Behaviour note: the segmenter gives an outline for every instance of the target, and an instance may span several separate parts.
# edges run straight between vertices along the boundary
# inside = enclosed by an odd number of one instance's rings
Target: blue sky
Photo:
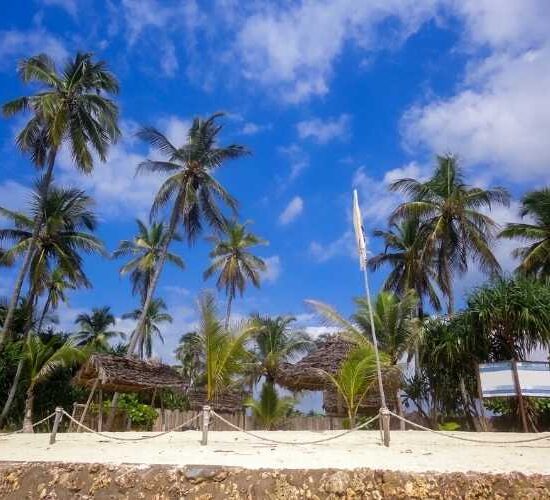
[[[388,214],[401,198],[387,191],[387,183],[403,176],[425,177],[430,171],[435,153],[453,152],[461,156],[470,183],[506,186],[517,199],[526,190],[542,186],[550,180],[550,102],[547,95],[550,85],[550,3],[545,0],[358,0],[250,2],[231,0],[194,1],[126,0],[121,2],[82,0],[38,0],[12,2],[0,21],[0,99],[4,101],[25,92],[15,73],[16,61],[45,50],[59,62],[77,50],[91,51],[108,63],[121,82],[120,102],[123,138],[112,150],[107,164],[97,163],[94,175],[85,178],[74,170],[66,153],[60,156],[56,169],[56,182],[84,187],[96,200],[101,222],[99,233],[110,251],[135,232],[135,217],[146,217],[159,177],[134,177],[135,167],[150,151],[132,135],[140,125],[153,124],[166,132],[176,143],[183,141],[190,118],[222,110],[227,112],[222,141],[243,143],[254,152],[249,158],[228,164],[219,172],[220,181],[241,201],[241,219],[253,221],[252,229],[271,243],[258,251],[269,265],[261,291],[251,289],[233,306],[237,317],[255,311],[271,314],[292,313],[314,334],[323,330],[304,305],[304,299],[313,298],[331,303],[347,314],[352,311],[352,297],[362,293],[362,281],[354,254],[350,217],[351,189],[358,188],[368,230],[384,226]],[[179,337],[195,323],[194,302],[198,291],[214,286],[203,282],[202,273],[207,264],[208,245],[202,241],[192,248],[181,244],[173,246],[188,263],[185,271],[166,268],[159,290],[174,317],[174,324],[165,329],[166,344],[157,346],[156,354],[168,361]],[[69,328],[78,312],[108,304],[118,316],[136,307],[128,281],[117,274],[120,262],[89,258],[85,265],[95,288],[71,294],[70,303],[59,310],[62,327]],[[36,172],[14,147],[13,139],[21,120],[0,120],[1,174],[0,205],[22,209]],[[456,282],[458,296],[483,279],[474,267]],[[506,270],[514,269],[510,242],[498,242],[494,250]],[[492,214],[499,223],[518,219],[516,201],[508,208],[500,208]],[[6,294],[12,285],[13,272],[1,271],[0,294]],[[373,275],[373,287],[378,290],[385,273]],[[370,251],[380,251],[380,243],[371,239]],[[119,325],[128,332],[132,326],[127,320]]]

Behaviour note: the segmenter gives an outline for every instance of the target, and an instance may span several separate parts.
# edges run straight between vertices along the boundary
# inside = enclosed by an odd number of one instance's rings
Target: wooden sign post
[[[513,378],[517,396],[520,415],[524,432],[529,432],[527,416],[525,409],[524,402],[522,394],[521,389],[517,367],[517,361],[512,359],[512,368]]]

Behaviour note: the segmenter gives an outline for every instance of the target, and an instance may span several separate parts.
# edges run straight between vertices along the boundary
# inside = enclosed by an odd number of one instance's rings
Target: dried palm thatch
[[[292,391],[312,390],[317,391],[324,390],[331,385],[323,371],[333,374],[337,372],[343,362],[347,357],[354,346],[353,344],[344,340],[338,336],[333,336],[328,338],[325,342],[314,351],[307,355],[298,362],[294,364],[286,363],[282,364],[276,376],[276,383]]]
[[[141,360],[137,359],[106,354],[93,354],[85,364],[80,368],[73,381],[77,385],[93,388],[97,379],[103,390],[117,392],[139,392],[157,389],[186,389],[186,381],[172,368],[158,362]]]
[[[200,411],[204,405],[209,404],[213,410],[219,413],[235,413],[243,411],[245,395],[243,392],[233,389],[227,389],[223,392],[217,395],[214,401],[207,403],[207,397],[206,388],[193,388],[187,393],[189,401],[190,409],[194,411]]]
[[[345,415],[345,405],[325,372],[335,375],[350,352],[356,346],[337,335],[330,337],[314,351],[295,364],[284,363],[277,373],[276,382],[280,385],[292,391],[301,391],[306,390],[323,391],[323,406],[327,414],[331,416],[340,416]],[[395,394],[400,384],[400,373],[398,368],[392,367],[385,369],[383,375],[384,389],[388,398],[389,407],[393,406],[391,395]],[[359,413],[363,414],[374,408],[379,409],[381,405],[378,384],[374,383],[359,408]]]

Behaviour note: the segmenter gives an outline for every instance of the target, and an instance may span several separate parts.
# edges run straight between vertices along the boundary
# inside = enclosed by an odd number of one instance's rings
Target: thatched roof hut
[[[106,354],[93,354],[77,373],[74,379],[75,384],[93,389],[98,381],[100,386],[103,390],[117,392],[137,392],[150,391],[156,389],[176,389],[185,390],[187,383],[172,367],[153,361],[146,361],[137,359]]]
[[[292,391],[310,390],[315,391],[323,391],[323,406],[327,415],[338,416],[345,414],[345,406],[341,398],[328,378],[327,379],[325,372],[335,375],[343,362],[355,346],[351,343],[346,341],[337,335],[330,337],[314,351],[303,358],[295,364],[286,363],[282,365],[276,377],[276,383]],[[381,404],[377,384],[373,384],[359,408],[359,413],[365,413],[374,408],[379,408]],[[392,369],[392,373],[384,375],[384,387],[389,407],[393,406],[394,395],[399,385],[399,377],[396,371]]]
[[[215,398],[213,402],[210,402],[210,405],[214,411],[221,413],[237,413],[243,411],[245,395],[242,391],[226,389]],[[202,407],[207,404],[206,388],[194,388],[189,390],[187,394],[189,401],[190,409],[194,411],[198,411],[202,410]]]
[[[347,342],[337,335],[331,337],[315,350],[307,355],[295,364],[286,363],[282,364],[276,376],[276,382],[280,385],[292,391],[312,390],[315,391],[323,390],[331,385],[321,370],[325,371],[332,374],[336,373],[345,359],[353,348],[353,344]]]

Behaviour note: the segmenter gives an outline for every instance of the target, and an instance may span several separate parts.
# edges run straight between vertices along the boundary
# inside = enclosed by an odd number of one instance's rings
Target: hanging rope
[[[533,438],[529,438],[517,440],[510,440],[498,441],[478,439],[464,437],[435,430],[416,423],[388,410],[391,415],[407,423],[412,426],[424,431],[427,431],[435,434],[439,436],[445,437],[457,440],[483,444],[516,444],[527,443],[550,439],[550,432]]]
[[[246,430],[232,423],[211,409],[211,413],[221,421],[232,428],[257,439],[276,444],[291,445],[302,445],[317,444],[333,440],[341,437],[355,431],[362,429],[379,418],[378,414],[367,421],[351,429],[345,431],[333,436],[312,441],[303,442],[291,441],[281,441],[265,437]]]
[[[49,415],[48,416],[33,424],[32,423],[32,428],[33,428],[41,424],[55,416],[55,411]],[[7,433],[0,433],[0,438],[2,438],[10,436],[16,434],[25,432],[24,431],[23,427],[22,429]]]
[[[179,425],[169,430],[153,435],[142,436],[137,438],[127,438],[110,435],[97,431],[81,423],[75,419],[68,413],[63,409],[63,414],[68,417],[71,421],[82,428],[87,431],[98,435],[108,439],[122,441],[139,441],[157,438],[162,436],[176,431],[181,428],[186,426],[190,423],[196,420],[201,416],[198,414]]]

